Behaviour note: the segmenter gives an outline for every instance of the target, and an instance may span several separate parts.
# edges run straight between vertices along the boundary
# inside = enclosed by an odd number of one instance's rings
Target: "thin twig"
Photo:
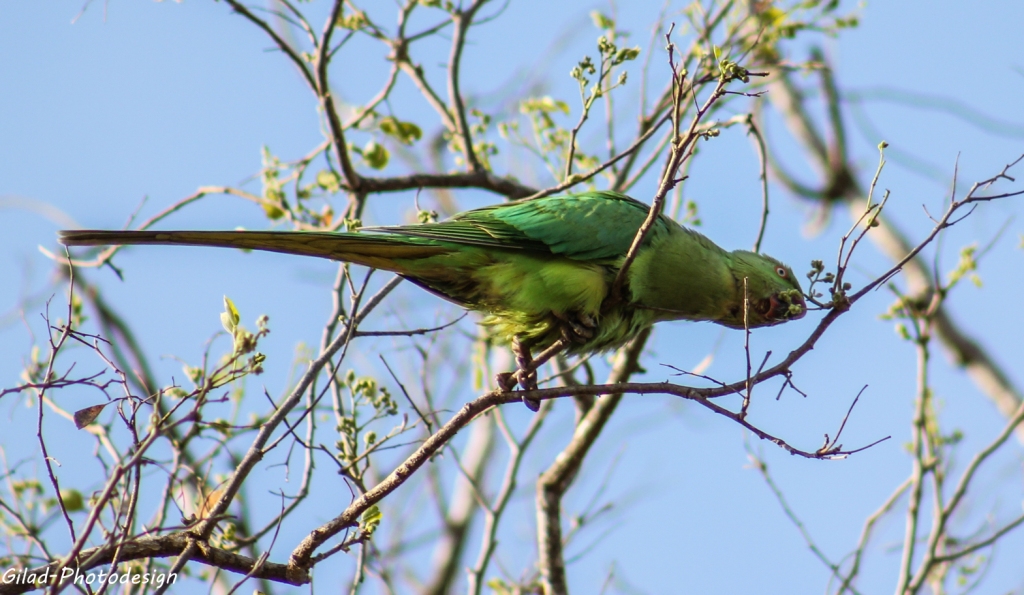
[[[769,199],[767,173],[767,152],[764,139],[754,120],[753,114],[747,114],[746,121],[748,128],[748,132],[755,140],[755,144],[758,150],[758,154],[760,167],[760,177],[762,189],[762,207],[761,216],[757,238],[753,246],[752,251],[759,254],[766,229],[769,213]]]

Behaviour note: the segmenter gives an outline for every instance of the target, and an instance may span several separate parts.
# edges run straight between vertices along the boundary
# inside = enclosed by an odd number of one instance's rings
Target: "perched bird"
[[[445,221],[403,226],[366,228],[356,233],[265,231],[61,231],[59,241],[66,245],[163,244],[231,247],[321,257],[391,271],[464,308],[484,313],[483,322],[497,338],[513,345],[520,371],[498,380],[507,391],[518,381],[526,390],[535,387],[535,375],[529,374],[530,354],[559,342],[576,355],[619,347],[653,323],[670,320],[710,321],[732,328],[755,328],[801,318],[807,312],[800,285],[790,268],[769,256],[741,250],[727,252],[704,236],[662,215],[651,228],[626,274],[618,296],[609,296],[617,273],[650,206],[615,192],[589,192],[495,205],[460,213]]]

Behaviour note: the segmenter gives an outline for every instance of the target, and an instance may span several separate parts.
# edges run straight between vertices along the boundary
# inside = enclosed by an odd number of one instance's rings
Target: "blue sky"
[[[217,2],[95,2],[72,24],[82,1],[0,3],[0,280],[0,387],[16,384],[23,355],[44,331],[39,318],[53,290],[52,265],[37,248],[56,249],[55,232],[64,227],[120,228],[136,210],[146,218],[204,185],[237,185],[258,173],[263,145],[286,161],[300,157],[322,140],[315,102],[299,77],[260,32]],[[592,467],[566,501],[569,512],[581,510],[597,492],[616,507],[568,551],[571,556],[594,544],[568,571],[577,592],[596,592],[611,569],[619,593],[818,593],[830,574],[812,555],[757,473],[747,465],[743,433],[736,425],[667,396],[629,396],[588,461]],[[892,191],[889,215],[913,237],[921,237],[931,226],[924,209],[940,212],[957,161],[962,184],[989,177],[1024,152],[1024,60],[1019,33],[1024,4],[1008,1],[978,5],[958,2],[870,3],[860,8],[861,26],[820,42],[838,70],[841,86],[862,98],[847,125],[862,180],[876,165],[878,141],[892,145],[880,186]],[[868,385],[846,431],[848,447],[891,434],[894,439],[843,462],[797,460],[766,444],[759,446],[787,497],[824,550],[836,561],[853,548],[863,520],[910,471],[905,452],[914,387],[914,353],[879,316],[892,297],[879,291],[836,324],[795,372],[807,399],[790,393],[777,402],[765,394],[752,413],[754,421],[811,451],[834,428],[861,387]],[[156,248],[124,251],[118,258],[124,283],[107,270],[83,272],[130,321],[164,379],[181,374],[177,356],[195,362],[218,325],[222,295],[232,296],[247,322],[264,312],[271,317],[267,375],[259,379],[272,395],[284,391],[297,344],[316,345],[329,310],[334,265],[278,255]],[[495,106],[495,93],[532,82],[576,108],[577,95],[567,72],[597,37],[587,13],[601,3],[515,2],[471,39],[464,80],[468,91]],[[1024,327],[1013,297],[1021,294],[1021,199],[986,205],[952,231],[942,249],[942,271],[953,268],[960,246],[988,243],[1008,221],[1007,230],[981,264],[982,288],[962,287],[949,302],[953,315],[988,346],[1021,387],[1020,340]],[[703,147],[685,192],[700,204],[703,232],[726,248],[749,247],[758,227],[757,156],[738,129]],[[742,337],[710,325],[676,323],[659,326],[645,365],[652,381],[668,377],[661,363],[690,367],[716,349],[710,375],[733,379],[741,369]],[[833,261],[838,238],[849,225],[843,214],[817,237],[800,233],[812,210],[776,187],[765,249],[802,272],[813,257]],[[997,433],[1002,419],[962,374],[938,355],[932,376],[949,428],[962,428],[969,453]],[[573,412],[562,403],[530,458],[504,539],[521,540],[523,550],[502,560],[514,577],[533,559],[532,480],[569,437]],[[987,474],[962,532],[975,528],[986,511],[1002,519],[1021,509],[1021,452],[1015,445]],[[231,197],[212,197],[172,217],[165,228],[264,228],[261,210]],[[350,48],[332,78],[345,101],[370,97],[381,83],[380,48],[368,43]],[[382,326],[451,320],[457,310],[411,287],[402,289],[374,322]],[[34,442],[34,413],[7,396],[0,405],[0,442],[11,460],[28,454]],[[892,589],[899,556],[887,552],[901,537],[902,519],[885,523],[865,572],[864,593]],[[1024,591],[1024,577],[1007,562],[1024,544],[1019,533],[998,550],[986,592]],[[755,348],[785,353],[800,343],[818,319],[813,315],[800,322],[755,333]],[[417,373],[409,345],[381,341],[353,355],[346,365],[377,374],[377,352],[393,350],[405,375]],[[645,0],[621,12],[621,24],[647,52],[648,27],[663,3]],[[374,198],[367,222],[395,223],[413,211],[411,193]],[[811,181],[810,171],[780,125],[769,122],[768,136],[796,172]],[[427,121],[431,113],[404,82],[392,106],[408,119]],[[887,261],[869,246],[858,256],[855,284],[886,269]],[[463,379],[456,375],[439,380],[452,404],[473,398]],[[530,183],[550,183],[540,166],[520,159],[515,173]],[[494,196],[468,191],[455,195],[460,209],[494,202]],[[72,434],[55,448],[71,460],[88,441]],[[280,541],[271,558],[281,561],[302,533],[301,526]],[[440,44],[424,63],[439,73],[445,55]],[[325,519],[341,508],[326,503],[306,519]],[[521,432],[530,418],[517,408],[508,413]],[[655,188],[648,179],[633,194],[649,201]],[[348,577],[341,560],[319,576]],[[635,100],[637,76],[618,101]],[[72,432],[54,419],[53,432]],[[50,309],[64,308],[58,291]],[[324,479],[326,494],[340,488]]]

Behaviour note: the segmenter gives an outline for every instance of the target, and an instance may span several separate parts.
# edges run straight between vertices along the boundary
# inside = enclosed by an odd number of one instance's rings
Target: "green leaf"
[[[272,203],[267,202],[263,202],[261,205],[267,217],[272,220],[277,220],[282,218],[285,214],[284,210],[277,205]]]
[[[511,595],[514,591],[511,585],[499,578],[492,578],[485,583],[490,588],[491,588],[495,595]]]
[[[183,367],[183,371],[187,378],[189,378],[194,384],[198,384],[201,379],[202,379],[204,372],[202,368],[185,365]]]
[[[82,495],[78,490],[68,488],[60,490],[60,492],[62,501],[67,512],[76,512],[84,509],[84,499]]]
[[[615,23],[611,18],[599,11],[595,10],[590,13],[593,22],[596,27],[602,30],[611,30],[615,27]]]
[[[411,145],[422,137],[422,131],[416,124],[409,122],[404,122],[392,116],[387,116],[380,121],[379,126],[382,132],[394,138],[404,145]]]
[[[617,51],[613,60],[613,64],[619,64],[626,61],[630,61],[635,60],[639,55],[642,49],[638,46],[631,48],[622,48]]]
[[[355,31],[360,29],[367,25],[368,21],[364,12],[360,10],[356,10],[352,14],[347,16],[340,14],[336,22],[336,26],[346,29]]]
[[[373,169],[380,170],[387,166],[389,159],[389,153],[385,147],[375,141],[370,141],[362,150],[362,156],[367,165]]]
[[[525,114],[533,112],[546,113],[551,113],[560,111],[567,115],[571,112],[567,103],[559,100],[555,100],[549,96],[545,96],[538,98],[529,98],[522,101],[520,107],[520,111]]]
[[[173,386],[165,389],[164,394],[170,398],[181,399],[187,397],[189,393],[179,387]]]
[[[232,300],[225,295],[223,299],[224,301],[225,311],[221,313],[220,317],[223,327],[228,333],[233,335],[236,328],[240,320],[240,316]]]
[[[905,324],[901,323],[897,323],[895,327],[895,331],[900,338],[907,341],[911,341],[911,337],[908,329]]]
[[[372,535],[382,520],[382,514],[378,506],[372,505],[361,515],[359,525],[361,532],[367,535]]]
[[[329,192],[338,192],[340,189],[340,177],[336,172],[329,170],[321,170],[316,177],[316,182],[319,187]]]
[[[758,17],[763,21],[773,26],[779,26],[787,19],[787,13],[781,9],[776,7],[771,7],[766,10],[760,11]]]

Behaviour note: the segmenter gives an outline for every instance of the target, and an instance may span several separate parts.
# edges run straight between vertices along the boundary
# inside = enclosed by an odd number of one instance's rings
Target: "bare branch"
[[[484,169],[476,155],[471,134],[466,115],[466,110],[459,83],[459,75],[461,59],[467,33],[476,13],[488,0],[474,0],[467,10],[457,9],[452,12],[453,33],[448,68],[448,94],[457,127],[457,133],[461,139],[462,151],[466,159],[470,171],[479,172]]]
[[[576,476],[584,459],[623,396],[623,392],[609,392],[596,403],[576,427],[572,440],[555,459],[553,464],[540,476],[537,485],[537,528],[541,575],[546,587],[545,592],[554,595],[567,594],[561,527],[561,500]],[[609,385],[616,385],[626,380],[637,370],[639,357],[650,333],[648,328],[618,354],[617,360],[609,377]]]
[[[852,165],[848,163],[830,164],[824,141],[812,123],[801,94],[783,70],[773,81],[770,97],[783,114],[792,133],[805,144],[816,165],[821,168],[824,182],[821,190],[816,193],[818,198],[837,198],[846,202],[852,216],[856,221],[863,213],[857,201],[865,194],[852,175]],[[1024,399],[1019,388],[1014,385],[1009,376],[988,352],[955,321],[943,305],[934,314],[936,335],[955,361],[965,368],[968,375],[993,402],[1005,417],[1010,417]],[[905,274],[911,294],[924,294],[936,285],[926,263],[917,258],[911,242],[887,217],[878,216],[878,225],[869,236],[873,241]],[[1024,442],[1024,430],[1018,430],[1018,439]]]
[[[748,127],[749,134],[754,138],[756,147],[757,147],[760,166],[760,179],[762,183],[762,209],[759,230],[752,251],[756,253],[760,252],[762,243],[766,229],[769,212],[769,199],[768,190],[767,167],[768,163],[766,146],[762,135],[756,124],[752,114],[748,114],[746,122]]]

